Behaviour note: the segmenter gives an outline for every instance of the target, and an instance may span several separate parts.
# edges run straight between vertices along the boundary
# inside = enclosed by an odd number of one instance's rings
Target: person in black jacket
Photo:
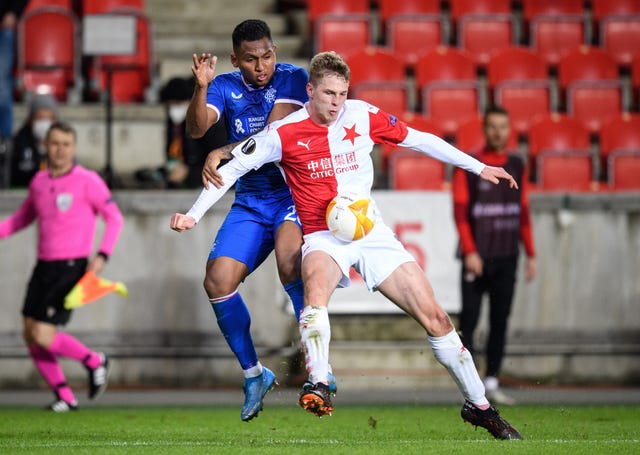
[[[484,380],[487,398],[499,404],[515,404],[515,400],[501,390],[498,379],[504,354],[508,322],[514,294],[520,245],[524,248],[527,256],[525,270],[526,280],[532,280],[536,274],[535,252],[529,204],[527,170],[521,157],[507,150],[507,142],[510,135],[510,124],[508,112],[500,106],[492,106],[485,112],[483,127],[486,145],[473,155],[479,160],[490,165],[502,167],[514,177],[518,184],[518,190],[506,189],[501,186],[487,185],[474,175],[455,169],[452,184],[455,221],[460,239],[460,253],[462,261],[461,284],[462,306],[459,326],[464,346],[475,354],[474,334],[479,318],[483,295],[488,294],[490,307],[488,339],[486,345],[486,370]]]
[[[45,138],[49,128],[58,118],[58,106],[56,100],[50,95],[35,95],[31,101],[29,114],[24,123],[14,137],[12,151],[10,157],[10,174],[9,183],[11,187],[27,187],[33,176],[40,170],[46,168],[47,164]]]

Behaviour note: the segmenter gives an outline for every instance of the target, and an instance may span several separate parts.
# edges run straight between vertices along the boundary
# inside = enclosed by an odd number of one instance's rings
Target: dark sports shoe
[[[481,410],[469,401],[465,401],[461,411],[461,415],[464,421],[468,422],[473,425],[483,427],[497,439],[508,440],[519,440],[523,439],[519,432],[504,419],[499,414],[498,410],[492,406],[485,410]]]
[[[54,402],[47,406],[46,409],[55,412],[59,413],[78,410],[77,402],[69,403],[59,398],[57,398]]]
[[[245,401],[241,410],[241,420],[248,421],[256,417],[263,407],[263,399],[266,394],[274,388],[277,383],[276,376],[272,371],[265,367],[263,367],[262,372],[259,376],[245,379],[243,387],[245,395]]]
[[[329,393],[333,396],[335,396],[337,392],[337,382],[335,377],[332,372],[328,372],[328,383]],[[311,389],[312,388],[314,384],[308,380],[307,379],[303,385],[303,390],[307,391]]]
[[[317,383],[308,389],[303,389],[300,395],[299,402],[300,406],[307,411],[312,413],[319,417],[326,415],[332,415],[333,408],[328,384]]]
[[[102,360],[101,364],[97,368],[93,369],[86,367],[88,371],[89,381],[88,398],[93,400],[98,398],[107,388],[110,365],[109,359],[104,353],[100,353]]]

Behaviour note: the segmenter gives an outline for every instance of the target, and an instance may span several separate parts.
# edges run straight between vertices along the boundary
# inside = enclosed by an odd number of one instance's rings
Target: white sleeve
[[[478,175],[484,169],[485,164],[456,148],[437,136],[429,133],[419,131],[412,128],[408,127],[408,133],[405,139],[398,145],[412,149],[428,155],[436,159],[456,166]]]
[[[221,174],[224,184],[221,188],[217,188],[210,184],[209,189],[204,188],[193,205],[189,210],[186,215],[193,217],[197,223],[202,217],[228,190],[238,179],[253,169],[257,169],[266,163],[279,160],[281,156],[281,149],[278,142],[274,141],[274,135],[268,135],[262,132],[237,145],[231,152],[234,158],[229,161],[219,169],[219,173]]]
[[[220,189],[210,184],[208,189],[204,187],[197,199],[186,215],[193,217],[197,223],[202,217],[228,190],[235,183],[238,178],[250,170],[242,167],[236,159],[232,159],[218,170],[223,179],[224,184]]]

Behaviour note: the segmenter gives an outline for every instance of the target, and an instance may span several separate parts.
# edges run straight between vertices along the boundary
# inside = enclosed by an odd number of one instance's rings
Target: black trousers
[[[501,258],[484,259],[483,276],[479,277],[468,276],[463,267],[461,275],[462,307],[459,326],[462,342],[473,355],[476,350],[473,342],[474,334],[479,319],[483,294],[489,293],[489,335],[486,346],[487,376],[497,376],[500,370],[504,354],[508,321],[512,304],[516,279],[518,256],[510,256]]]

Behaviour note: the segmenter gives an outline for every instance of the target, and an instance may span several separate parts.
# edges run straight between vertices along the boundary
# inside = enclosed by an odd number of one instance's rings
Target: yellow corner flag
[[[99,277],[93,272],[86,272],[78,282],[66,296],[64,305],[65,309],[74,309],[92,302],[114,291],[122,297],[128,297],[128,291],[124,283],[110,281]]]

